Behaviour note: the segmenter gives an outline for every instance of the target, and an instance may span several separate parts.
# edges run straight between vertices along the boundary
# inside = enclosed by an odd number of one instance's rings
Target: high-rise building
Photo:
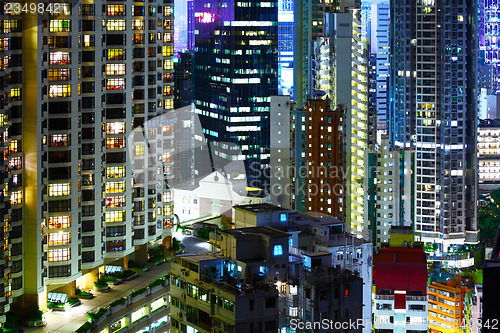
[[[343,217],[343,207],[345,190],[345,173],[343,156],[344,151],[343,134],[342,129],[344,113],[342,107],[332,110],[329,99],[323,100],[322,99],[314,100],[308,99],[305,106],[306,112],[306,157],[305,157],[307,169],[306,178],[306,211],[317,212],[337,217]]]
[[[187,48],[188,50],[193,52],[194,51],[195,39],[195,27],[194,22],[195,18],[194,13],[194,1],[192,0],[188,0],[187,3]]]
[[[412,198],[413,172],[412,172],[414,153],[412,148],[402,148],[392,147],[389,142],[389,138],[387,134],[382,134],[379,148],[368,153],[369,157],[369,161],[367,169],[372,175],[368,181],[367,194],[365,197],[365,206],[370,208],[365,215],[365,225],[372,231],[372,240],[375,245],[380,248],[381,244],[390,242],[390,230],[392,226],[412,226],[413,210],[412,212],[413,202]]]
[[[479,39],[479,55],[480,79],[479,83],[481,88],[486,88],[491,90],[494,95],[500,92],[500,70],[499,66],[500,56],[499,54],[500,46],[497,39],[498,33],[498,21],[499,15],[497,10],[498,6],[498,1],[482,0],[478,1],[479,9],[478,35]]]
[[[293,87],[293,73],[294,51],[293,47],[294,41],[294,0],[278,0],[278,67],[279,87],[278,91],[279,95],[291,95]]]
[[[10,299],[17,298],[16,305],[22,308],[35,302],[45,309],[48,292],[59,292],[74,296],[76,280],[80,284],[97,276],[98,267],[112,263],[126,267],[128,258],[138,246],[143,248],[165,233],[164,223],[172,218],[172,199],[165,170],[174,163],[168,159],[172,145],[174,120],[164,114],[173,109],[173,1],[167,0],[160,6],[127,1],[118,4],[86,2],[73,7],[68,3],[54,3],[46,17],[30,13],[1,14],[2,31],[0,56],[3,76],[1,128],[5,154],[3,160],[9,174],[4,174],[4,226],[2,231],[4,246],[0,266],[2,272],[10,271],[2,286],[3,313],[8,310]],[[10,247],[10,259],[4,252]],[[147,251],[143,251],[145,261]]]
[[[445,253],[450,244],[478,243],[476,211],[477,168],[476,164],[477,118],[477,29],[477,6],[475,1],[463,0],[458,2],[412,1],[391,1],[391,54],[389,131],[391,144],[400,147],[415,147],[414,188],[415,230],[422,233],[423,242],[438,242]]]
[[[196,169],[206,166],[219,170],[233,160],[245,161],[246,176],[251,186],[263,188],[268,187],[269,149],[269,122],[270,96],[278,94],[278,13],[277,0],[266,2],[266,6],[261,6],[261,2],[256,0],[245,2],[229,1],[223,4],[214,0],[203,0],[195,3],[195,54],[193,67],[195,112],[200,119],[202,133],[196,133],[196,140],[206,140],[210,150],[210,161],[202,160],[195,161]],[[242,170],[224,170],[228,173],[236,173]]]
[[[365,164],[365,150],[367,149],[368,131],[368,51],[365,44],[361,39],[361,33],[360,10],[353,9],[343,13],[330,13],[325,15],[325,34],[329,40],[328,47],[321,47],[316,58],[320,59],[321,66],[318,72],[319,77],[318,81],[322,82],[324,74],[329,78],[331,90],[326,92],[331,101],[332,107],[339,106],[343,111],[343,130],[345,152],[344,171],[345,175],[344,202],[344,218],[346,222],[347,230],[356,235],[368,237],[368,230],[364,226],[364,198],[365,178],[364,174]],[[331,61],[322,61],[322,54],[326,54]],[[346,85],[345,82],[352,82]]]
[[[479,192],[485,194],[486,194],[500,187],[500,119],[495,119],[493,120],[480,120],[478,128],[478,162],[479,184]]]

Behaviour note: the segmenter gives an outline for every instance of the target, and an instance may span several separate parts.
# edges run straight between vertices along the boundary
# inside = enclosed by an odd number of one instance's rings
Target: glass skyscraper
[[[222,169],[228,174],[241,173],[241,170],[226,170],[230,161],[245,161],[246,173],[250,186],[265,187],[268,179],[266,172],[269,166],[270,143],[269,124],[270,96],[278,95],[278,0],[266,2],[254,0],[246,2],[229,1],[222,3],[215,0],[195,1],[195,52],[193,72],[195,113],[200,117],[201,133],[197,133],[195,140],[206,141],[211,152],[195,162],[195,172],[201,173],[210,172],[206,167]],[[210,157],[210,163],[205,159]]]
[[[293,65],[294,55],[293,51],[294,31],[294,0],[278,0],[278,46],[279,60],[278,64],[279,84],[279,95],[291,95],[293,86]]]

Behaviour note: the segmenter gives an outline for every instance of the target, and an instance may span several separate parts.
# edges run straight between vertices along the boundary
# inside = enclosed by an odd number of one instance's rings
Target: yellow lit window
[[[119,167],[106,167],[106,177],[109,178],[120,178],[125,177],[125,172],[126,168],[125,166],[121,166]]]
[[[124,207],[126,203],[125,198],[124,196],[115,196],[111,197],[107,197],[106,200],[106,206],[107,208],[120,207]]]
[[[107,84],[107,88],[108,90],[121,89],[125,89],[125,79],[123,78],[115,78],[111,79],[108,79],[106,80]]]
[[[164,109],[173,109],[174,105],[174,103],[173,99],[168,99],[164,101]]]
[[[56,229],[67,228],[71,227],[71,216],[56,216],[52,217],[48,217],[48,228],[51,229]]]
[[[135,30],[143,30],[145,29],[144,20],[138,19],[132,21],[132,29]]]
[[[106,74],[109,75],[124,75],[125,73],[125,64],[106,64]]]
[[[70,31],[70,21],[68,20],[50,20],[49,29],[50,32],[65,32]]]
[[[114,222],[121,222],[125,220],[125,210],[123,211],[107,211],[105,214],[105,220],[107,223]]]
[[[69,64],[71,63],[70,59],[70,53],[68,52],[51,52],[50,55],[50,64],[53,65]]]
[[[172,28],[171,20],[164,20],[163,23],[163,28],[167,30],[173,29]]]
[[[57,134],[53,135],[49,135],[49,146],[54,147],[67,146],[70,144],[69,135],[70,134]]]
[[[164,6],[163,8],[164,12],[164,16],[172,16],[173,12],[172,7],[168,6]]]
[[[18,145],[19,141],[14,139],[9,143],[9,149],[10,153],[15,153],[19,152],[19,147]]]
[[[125,20],[107,20],[106,25],[106,29],[109,31],[122,31],[126,29],[126,25]]]
[[[50,233],[49,236],[49,245],[65,245],[71,242],[71,233],[69,232],[57,232],[55,233]]]
[[[163,49],[163,56],[169,56],[173,55],[173,46],[163,46],[162,51]]]
[[[106,141],[106,148],[108,149],[112,149],[125,148],[126,144],[125,144],[126,142],[124,138],[122,137],[118,138],[107,138]]]
[[[17,192],[12,192],[10,197],[10,201],[12,205],[18,204],[22,203],[22,197],[23,199],[22,192],[23,191],[15,191]]]
[[[21,88],[13,88],[15,89],[11,89],[11,98],[13,101],[17,101],[21,100]]]
[[[107,123],[106,126],[106,133],[109,134],[121,134],[125,133],[125,122],[114,122],[110,123]]]
[[[66,248],[62,249],[53,249],[49,250],[48,257],[49,262],[66,261],[70,260],[71,258],[71,249],[69,248]]]
[[[49,97],[70,97],[71,95],[71,85],[51,85],[49,88]]]
[[[123,5],[107,5],[107,15],[110,16],[124,16],[125,12],[125,6]]]
[[[83,35],[83,39],[82,44],[83,47],[91,47],[95,45],[95,40],[93,35]]]
[[[162,154],[162,161],[165,163],[170,162],[172,161],[171,154],[170,152],[166,152]]]
[[[166,69],[172,69],[174,68],[173,61],[172,59],[168,59],[164,60],[163,68]]]
[[[107,59],[110,60],[121,60],[125,59],[124,54],[125,56],[125,53],[123,49],[111,49],[107,50]]]
[[[135,148],[135,154],[136,156],[140,156],[144,155],[144,145],[136,145]]]
[[[68,81],[70,80],[70,76],[71,70],[69,69],[49,69],[48,72],[48,77],[49,81]]]
[[[106,182],[106,193],[111,193],[124,192],[126,188],[126,186],[125,181],[119,181],[115,182]]]
[[[71,188],[70,183],[63,183],[59,184],[49,184],[48,187],[48,195],[51,196],[56,196],[69,195],[71,192]]]

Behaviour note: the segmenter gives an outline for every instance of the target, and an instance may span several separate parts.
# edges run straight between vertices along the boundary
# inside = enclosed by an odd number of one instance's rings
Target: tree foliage
[[[481,240],[489,240],[493,241],[500,225],[500,188],[491,192],[489,196],[483,196],[479,198],[478,217],[478,222],[480,230],[480,236]]]

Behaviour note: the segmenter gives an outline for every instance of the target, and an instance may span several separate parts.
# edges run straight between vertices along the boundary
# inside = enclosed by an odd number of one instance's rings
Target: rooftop
[[[204,261],[222,259],[226,257],[221,256],[219,252],[207,252],[209,253],[197,254],[185,254],[177,255],[178,258],[185,259],[190,261],[199,263],[200,262]]]
[[[290,210],[286,209],[266,203],[261,203],[259,204],[254,204],[244,205],[234,206],[233,208],[235,209],[242,210],[253,213],[258,214],[256,213],[275,212],[285,212]]]
[[[221,231],[234,237],[244,236],[248,236],[250,234],[259,235],[264,235],[277,238],[280,237],[290,237],[291,234],[272,228],[265,226],[261,226],[257,227],[252,227],[233,229]]]

